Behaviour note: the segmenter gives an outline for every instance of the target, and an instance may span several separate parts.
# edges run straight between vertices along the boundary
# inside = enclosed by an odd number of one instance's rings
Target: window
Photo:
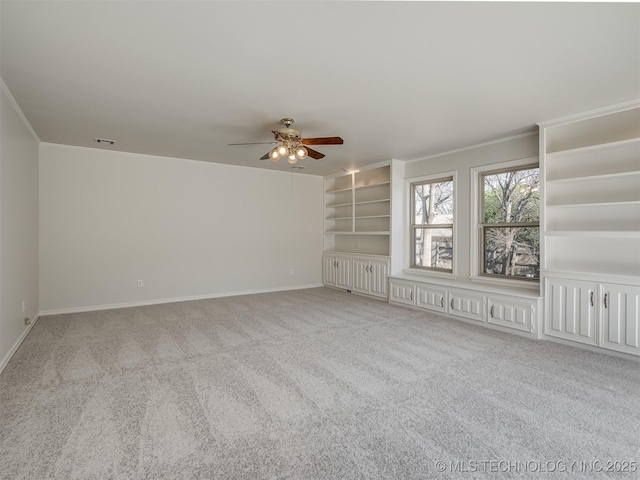
[[[411,234],[411,267],[448,272],[453,272],[453,263],[454,247],[453,243],[454,201],[453,177],[448,177],[411,184],[411,213],[412,217]]]
[[[539,180],[539,167],[530,165],[510,169],[483,173],[480,177],[480,203],[481,207],[480,224],[480,245],[481,275],[499,276],[510,278],[535,280],[539,279],[540,265],[540,245],[539,222],[540,203]]]

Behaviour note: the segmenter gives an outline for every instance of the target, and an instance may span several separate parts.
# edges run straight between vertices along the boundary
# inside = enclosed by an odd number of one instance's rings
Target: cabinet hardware
[[[454,309],[454,300],[455,299],[451,298],[450,306],[453,311]]]
[[[444,308],[444,297],[441,297],[441,308]]]
[[[334,261],[334,267],[337,268],[338,264],[337,266],[337,261],[338,260]]]
[[[413,290],[410,290],[410,300],[413,300]]]
[[[491,318],[494,318],[494,305],[492,305],[490,310],[490,314]]]
[[[370,273],[372,273],[371,270],[371,266],[369,265],[366,266],[366,271]]]
[[[605,293],[604,298],[604,308],[608,308],[607,301],[608,293]]]
[[[594,293],[592,290],[590,293],[590,303],[593,308],[594,305]]]

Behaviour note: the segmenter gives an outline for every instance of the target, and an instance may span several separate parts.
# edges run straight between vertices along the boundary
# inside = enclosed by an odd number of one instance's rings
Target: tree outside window
[[[453,272],[453,257],[454,253],[453,238],[454,209],[453,198],[453,177],[448,177],[435,180],[411,184],[412,218],[412,267],[449,272]]]
[[[502,276],[521,279],[538,279],[540,270],[540,239],[539,228],[540,194],[539,167],[528,166],[510,170],[485,173],[481,177],[482,186],[481,193],[482,210],[481,239],[482,274]]]

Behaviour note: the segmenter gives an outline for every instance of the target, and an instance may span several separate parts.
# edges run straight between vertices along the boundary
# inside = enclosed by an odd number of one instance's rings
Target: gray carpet
[[[625,464],[612,464],[612,473],[600,472],[612,462],[640,462],[640,363],[545,342],[535,342],[449,319],[325,288],[307,290],[198,301],[40,318],[0,377],[0,476],[4,479],[305,479],[640,478],[639,472],[616,473]]]

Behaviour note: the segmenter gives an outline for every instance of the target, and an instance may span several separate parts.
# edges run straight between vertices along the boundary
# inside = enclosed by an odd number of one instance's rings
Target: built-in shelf
[[[624,280],[640,273],[640,102],[636,101],[600,112],[582,114],[540,125],[540,138],[541,166],[544,174],[541,236],[544,247],[541,268],[543,276],[558,275],[570,278],[575,275],[598,282],[613,278]]]
[[[611,230],[566,230],[562,231],[556,230],[546,230],[545,235],[552,237],[601,237],[605,238],[609,237],[618,238],[640,238],[640,231],[634,230],[619,230],[615,231]]]
[[[342,192],[346,192],[352,190],[351,186],[347,188],[344,188],[329,190],[326,191],[327,194],[330,194]]]
[[[362,170],[345,175],[325,179],[325,227],[324,246],[326,252],[337,253],[369,255],[389,255],[389,246],[391,211],[391,171],[389,165]]]
[[[636,176],[640,175],[640,171],[628,170],[618,172],[603,174],[595,174],[577,175],[573,177],[556,178],[548,179],[547,181],[547,185],[570,184],[593,180],[615,179],[621,177]]]
[[[371,231],[331,231],[327,230],[324,234],[333,235],[363,235],[367,236],[372,235],[376,236],[385,235],[389,236],[390,232],[388,231],[375,231],[377,232]]]
[[[382,199],[378,199],[366,201],[362,201],[354,202],[354,205],[361,205],[366,204],[379,203],[390,202],[390,198],[380,198]]]
[[[390,181],[384,181],[382,182],[365,185],[353,187],[357,190],[365,189],[373,187],[376,187],[384,185],[389,185],[390,183]]]
[[[634,205],[640,205],[640,200],[630,200],[626,201],[602,202],[580,203],[551,204],[547,204],[547,208],[577,208],[592,207],[611,206]]]

